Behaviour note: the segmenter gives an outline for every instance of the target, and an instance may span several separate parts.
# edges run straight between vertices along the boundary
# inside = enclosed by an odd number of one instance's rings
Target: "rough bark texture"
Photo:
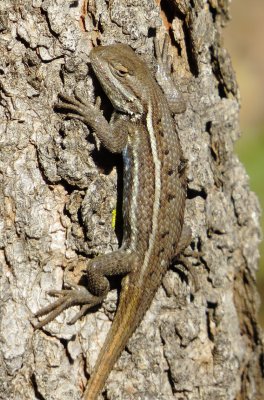
[[[48,289],[61,289],[64,269],[70,263],[76,266],[73,275],[78,282],[82,258],[111,251],[118,247],[118,236],[112,226],[112,215],[121,193],[121,158],[99,148],[88,128],[78,121],[66,120],[53,109],[59,92],[71,93],[77,87],[92,103],[97,95],[102,94],[88,64],[89,52],[93,45],[121,42],[128,43],[147,60],[154,70],[153,39],[156,33],[161,38],[166,30],[170,33],[175,80],[187,99],[187,111],[175,118],[185,156],[188,160],[188,195],[186,217],[193,232],[192,248],[203,253],[198,259],[185,255],[199,281],[199,289],[195,292],[190,289],[190,278],[175,268],[170,269],[151,307],[107,381],[105,399],[195,399],[255,400],[263,398],[263,352],[261,332],[256,320],[258,305],[255,280],[258,259],[259,227],[259,207],[255,196],[249,189],[247,176],[234,151],[234,143],[239,136],[239,94],[229,57],[221,42],[221,30],[228,19],[228,0],[95,0],[85,1],[45,0],[20,1],[1,0],[0,5],[0,177],[1,181],[0,194],[0,297],[0,399],[34,400],[79,400],[114,314],[117,292],[113,290],[102,307],[71,326],[66,324],[77,309],[69,309],[41,331],[34,331],[30,321],[31,314],[54,299],[45,294]],[[102,109],[110,116],[111,106],[103,96]],[[120,232],[121,223],[117,217],[117,228]]]

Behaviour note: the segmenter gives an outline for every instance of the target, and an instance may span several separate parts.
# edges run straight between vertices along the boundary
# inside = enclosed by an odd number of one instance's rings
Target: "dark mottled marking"
[[[170,201],[174,199],[175,199],[175,195],[171,194],[168,194],[167,196],[167,200]]]
[[[160,117],[157,121],[156,125],[157,129],[157,131],[160,135],[163,130],[163,127],[162,122]]]
[[[163,248],[159,249],[158,255],[160,256],[165,250],[166,249]]]
[[[169,171],[168,169],[168,174],[169,176],[173,175],[174,171],[175,170],[170,169]]]
[[[164,239],[168,234],[169,236],[169,231],[166,231],[161,234],[161,238]]]
[[[165,155],[168,155],[169,154],[169,150],[167,149],[165,149],[164,152]]]
[[[182,158],[181,157],[180,162],[178,166],[178,172],[180,176],[183,175],[184,171],[185,172],[187,165],[187,159]]]

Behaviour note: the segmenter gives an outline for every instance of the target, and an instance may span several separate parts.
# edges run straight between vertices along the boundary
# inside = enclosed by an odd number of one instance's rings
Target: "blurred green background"
[[[242,135],[236,146],[236,150],[250,177],[250,184],[251,188],[258,196],[263,211],[264,207],[264,97],[263,93],[264,89],[264,25],[263,21],[264,11],[264,0],[232,0],[231,7],[231,13],[232,19],[224,31],[224,38],[225,46],[231,55],[233,64],[236,74],[241,96],[241,106],[240,123]],[[260,247],[260,256],[259,269],[257,277],[258,288],[262,302],[259,315],[260,324],[264,327],[264,244],[262,240]],[[262,212],[261,225],[264,232],[264,217]]]

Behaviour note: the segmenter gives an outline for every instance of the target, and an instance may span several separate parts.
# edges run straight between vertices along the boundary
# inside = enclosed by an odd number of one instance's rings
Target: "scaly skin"
[[[123,274],[122,287],[118,309],[83,396],[83,400],[96,400],[103,388],[109,374],[128,341],[142,319],[152,300],[171,261],[190,241],[189,229],[183,229],[186,188],[185,163],[167,100],[145,63],[139,58],[129,46],[120,44],[108,46],[101,46],[93,49],[90,54],[91,64],[103,88],[116,110],[115,122],[109,124],[95,106],[86,103],[77,96],[73,99],[62,95],[63,102],[59,106],[91,127],[104,146],[112,152],[122,152],[124,163],[124,196],[123,203],[124,233],[122,245],[118,251],[89,260],[87,268],[88,282],[88,291],[84,288],[50,293],[61,296],[56,302],[38,312],[38,316],[50,313],[47,318],[40,322],[37,327],[41,327],[54,318],[64,309],[76,304],[83,305],[78,318],[89,308],[103,301],[109,290],[109,284],[107,276]],[[162,62],[166,56],[166,44],[162,55],[156,46],[158,61]],[[179,109],[183,108],[179,101]]]

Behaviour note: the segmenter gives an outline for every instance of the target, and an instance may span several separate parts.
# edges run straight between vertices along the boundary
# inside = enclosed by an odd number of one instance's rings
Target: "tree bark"
[[[258,201],[249,188],[247,176],[234,151],[234,143],[239,137],[239,94],[230,58],[221,41],[222,29],[229,18],[228,0],[87,0],[79,1],[51,0],[14,1],[2,0],[0,4],[0,147],[0,197],[0,230],[1,256],[0,293],[0,399],[39,400],[79,400],[114,315],[119,285],[113,282],[114,289],[101,307],[73,325],[67,324],[78,308],[70,308],[42,330],[34,330],[30,320],[35,311],[54,300],[46,290],[62,288],[64,267],[70,264],[76,267],[70,276],[77,281],[81,275],[82,260],[99,253],[106,253],[118,248],[121,226],[119,217],[122,167],[121,156],[113,156],[98,145],[90,130],[79,121],[65,119],[53,109],[59,92],[71,94],[76,87],[92,103],[97,95],[102,95],[102,109],[109,117],[111,108],[89,66],[89,52],[93,46],[118,42],[128,43],[155,69],[153,38],[156,34],[161,42],[166,30],[170,36],[174,80],[187,101],[187,110],[175,119],[185,157],[188,161],[188,185],[186,219],[193,231],[193,241],[184,258],[198,279],[198,290],[194,290],[189,274],[178,272],[177,263],[169,270],[148,312],[117,363],[106,384],[104,399],[193,399],[257,400],[263,398],[263,347],[262,334],[256,319],[259,302],[255,283],[260,235]],[[117,202],[116,230],[111,226]],[[189,255],[190,250],[199,251],[201,256]]]

